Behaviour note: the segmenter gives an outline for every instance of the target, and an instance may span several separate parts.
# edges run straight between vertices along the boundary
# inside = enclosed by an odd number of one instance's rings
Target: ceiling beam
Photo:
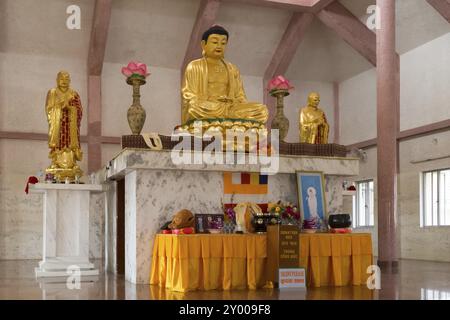
[[[314,13],[318,13],[319,12],[336,0],[319,0],[314,4],[312,9]]]
[[[320,21],[333,30],[345,41],[364,57],[373,65],[376,66],[376,34],[367,28],[364,24],[339,2],[335,1],[330,4],[325,8],[316,14]]]
[[[48,141],[48,134],[46,133],[23,132],[5,131],[0,131],[0,139],[6,139],[25,140],[46,141]],[[87,143],[87,136],[81,135],[79,140],[83,143]]]
[[[282,9],[295,12],[313,12],[313,8],[316,3],[323,0],[226,0],[227,2],[231,2],[247,4],[266,7],[278,9]]]
[[[358,149],[366,149],[368,148],[377,147],[377,138],[376,138],[368,140],[364,141],[363,141],[349,145],[346,146],[347,150],[350,151],[355,148]]]
[[[112,0],[96,0],[95,5],[94,14],[92,24],[92,28],[90,38],[89,50],[88,59],[88,74],[97,76],[101,75],[103,66],[105,52],[110,19],[111,16]]]
[[[303,39],[306,32],[314,19],[314,15],[310,13],[294,13],[290,20],[286,29],[265,72],[264,79],[270,79],[274,76],[279,75],[283,75],[287,70],[294,57],[298,47]]]
[[[399,142],[417,138],[429,135],[436,134],[443,132],[450,131],[450,119],[441,121],[418,127],[410,129],[404,130],[398,133],[397,138]],[[350,150],[353,148],[364,149],[378,146],[377,145],[377,138],[372,139],[345,146]]]
[[[184,71],[188,63],[195,59],[201,58],[201,49],[200,44],[202,35],[207,29],[213,25],[216,20],[217,16],[220,6],[221,0],[202,0],[199,7],[197,15],[190,38],[183,62],[181,68],[181,74],[183,78]]]
[[[434,134],[450,130],[450,120],[442,120],[444,121],[437,122],[419,127],[402,131],[399,133],[397,137],[399,141],[410,140],[408,139],[416,138],[427,135],[432,134]]]
[[[450,23],[450,0],[427,0],[428,3],[437,11]]]

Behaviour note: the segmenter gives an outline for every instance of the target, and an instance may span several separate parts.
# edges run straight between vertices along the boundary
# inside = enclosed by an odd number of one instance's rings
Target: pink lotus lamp
[[[285,139],[289,130],[289,120],[285,117],[283,109],[284,107],[284,98],[290,94],[289,91],[294,88],[286,78],[281,75],[275,77],[269,82],[267,90],[268,90],[271,96],[276,97],[277,101],[277,109],[276,114],[273,120],[271,125],[272,129],[278,129],[279,131],[280,141],[284,142]]]
[[[121,69],[123,75],[127,77],[126,83],[133,86],[133,103],[128,110],[127,115],[128,122],[133,135],[139,135],[141,132],[145,122],[146,118],[146,114],[145,109],[141,106],[140,101],[140,87],[146,83],[146,78],[151,74],[147,72],[147,65],[139,62],[132,61],[126,66]]]

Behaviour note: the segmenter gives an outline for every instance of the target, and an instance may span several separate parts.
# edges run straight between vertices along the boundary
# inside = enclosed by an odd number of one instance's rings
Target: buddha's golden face
[[[214,58],[216,59],[220,59],[224,57],[225,49],[226,49],[227,41],[228,40],[226,35],[212,34],[208,37],[207,41],[208,42],[202,41],[201,46],[202,44],[202,49],[205,53],[206,57]]]
[[[318,107],[318,106],[320,102],[320,96],[316,93],[311,93],[308,98],[308,102],[310,106],[314,107]]]
[[[70,75],[67,73],[59,73],[57,79],[57,83],[58,87],[62,90],[66,90],[69,88],[70,84]]]

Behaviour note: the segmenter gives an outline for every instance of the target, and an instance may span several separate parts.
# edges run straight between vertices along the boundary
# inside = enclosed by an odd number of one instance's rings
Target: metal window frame
[[[446,227],[449,225],[443,225],[440,220],[441,199],[440,188],[441,181],[440,180],[440,173],[444,171],[449,171],[450,168],[441,168],[443,169],[438,169],[426,171],[422,171],[420,182],[421,192],[420,207],[421,205],[420,224],[420,228],[437,227]],[[431,225],[426,225],[426,213],[427,215],[426,200],[425,202],[427,189],[426,176],[427,174],[431,174],[431,200],[433,203],[433,173],[436,173],[437,193],[437,215],[436,213],[437,219],[436,224],[434,224],[433,213],[431,211]]]
[[[370,214],[369,205],[374,206],[374,203],[371,203],[370,198],[370,185],[371,181],[373,183],[373,187],[375,187],[373,179],[368,179],[366,180],[356,181],[356,190],[357,188],[356,197],[356,206],[355,221],[356,219],[355,226],[357,228],[367,228],[374,227],[374,225],[370,224]],[[360,198],[359,196],[360,186],[364,184],[365,183],[367,192],[366,192],[364,201],[365,203],[365,224],[361,226],[359,219],[359,210]]]

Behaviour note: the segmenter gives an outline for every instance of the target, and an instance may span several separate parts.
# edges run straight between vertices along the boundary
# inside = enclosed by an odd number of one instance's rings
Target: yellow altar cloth
[[[267,239],[265,235],[248,234],[244,235],[226,234],[219,234],[171,235],[158,234],[155,239],[153,251],[152,268],[150,276],[150,284],[157,285],[174,291],[183,292],[194,290],[210,290],[219,289],[223,290],[238,289],[256,289],[262,287],[265,283],[265,265],[267,253],[266,245]]]
[[[300,236],[300,266],[307,270],[307,284],[314,287],[331,286],[362,285],[366,283],[367,279],[370,275],[366,273],[369,266],[373,264],[372,245],[371,235],[359,233],[347,234],[329,234],[325,233],[309,234],[302,233]]]
[[[150,284],[164,287],[173,291],[184,292],[194,290],[206,290],[255,289],[263,287],[266,283],[267,277],[266,273],[267,239],[266,235],[247,234],[243,235],[229,234],[222,234],[168,235],[158,234],[155,239],[153,251],[152,267],[150,275]],[[371,234],[307,234],[303,233],[299,235],[300,251],[300,259],[299,264],[307,270],[308,287],[360,285],[365,284],[368,278],[367,267],[373,264]]]

